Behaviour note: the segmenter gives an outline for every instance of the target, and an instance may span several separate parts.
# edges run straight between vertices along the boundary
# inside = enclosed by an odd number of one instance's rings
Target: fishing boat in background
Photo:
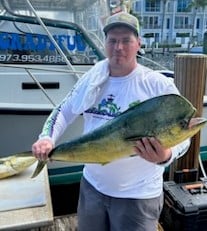
[[[60,4],[54,3],[48,3],[48,1],[35,1],[34,7],[30,2],[12,1],[1,1],[0,30],[0,96],[1,100],[0,105],[0,126],[4,132],[1,138],[0,156],[5,156],[31,149],[31,145],[37,138],[40,132],[44,122],[54,107],[63,99],[79,78],[98,61],[104,58],[103,46],[101,38],[103,34],[97,37],[97,34],[103,33],[100,26],[94,31],[89,32],[81,22],[87,23],[84,19],[93,9],[99,15],[103,16],[104,5],[101,12],[98,11],[97,1],[92,0],[73,3],[69,4],[70,1],[64,1]],[[82,132],[82,116],[80,115],[73,125],[69,128],[59,142],[65,141],[81,134]],[[49,164],[49,169],[60,167],[66,164],[57,162]],[[99,18],[95,14],[97,23],[101,23]],[[51,18],[43,18],[46,14]]]

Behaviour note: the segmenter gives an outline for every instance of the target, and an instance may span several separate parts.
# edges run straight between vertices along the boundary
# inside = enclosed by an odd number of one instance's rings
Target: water
[[[173,71],[174,71],[174,61],[176,53],[167,53],[165,54],[157,53],[152,56],[150,53],[148,53],[144,55],[143,58],[139,58],[138,62],[155,70],[162,70],[167,69]],[[149,61],[152,60],[153,62]]]

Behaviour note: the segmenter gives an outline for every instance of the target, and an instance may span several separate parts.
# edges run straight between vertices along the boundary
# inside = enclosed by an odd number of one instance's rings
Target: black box
[[[164,182],[164,204],[161,216],[160,221],[165,231],[207,231],[207,189],[205,185],[201,182],[185,183],[178,184],[173,181]]]

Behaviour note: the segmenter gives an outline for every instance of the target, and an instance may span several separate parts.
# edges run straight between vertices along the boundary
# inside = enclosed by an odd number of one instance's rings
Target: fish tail
[[[39,174],[42,170],[46,164],[47,162],[47,160],[43,161],[39,160],[37,164],[36,169],[35,169],[31,178],[33,178],[39,175]]]

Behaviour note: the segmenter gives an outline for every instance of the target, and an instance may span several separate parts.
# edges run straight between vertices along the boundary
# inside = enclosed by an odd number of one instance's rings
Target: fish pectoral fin
[[[101,163],[102,166],[104,166],[110,163],[111,162],[105,162]]]
[[[152,135],[147,135],[149,136],[146,135],[144,136],[133,136],[124,138],[125,141],[136,141],[141,139],[145,137],[149,138],[152,137],[156,137]]]
[[[137,157],[139,155],[135,153],[133,154],[132,154],[128,157]]]
[[[33,174],[31,178],[33,178],[39,175],[39,174],[42,170],[46,164],[47,162],[47,160],[43,161],[39,160],[36,167],[35,172],[34,170]]]
[[[141,139],[145,136],[141,137],[143,136],[134,136],[132,137],[127,137],[126,136],[125,141],[136,141]]]

